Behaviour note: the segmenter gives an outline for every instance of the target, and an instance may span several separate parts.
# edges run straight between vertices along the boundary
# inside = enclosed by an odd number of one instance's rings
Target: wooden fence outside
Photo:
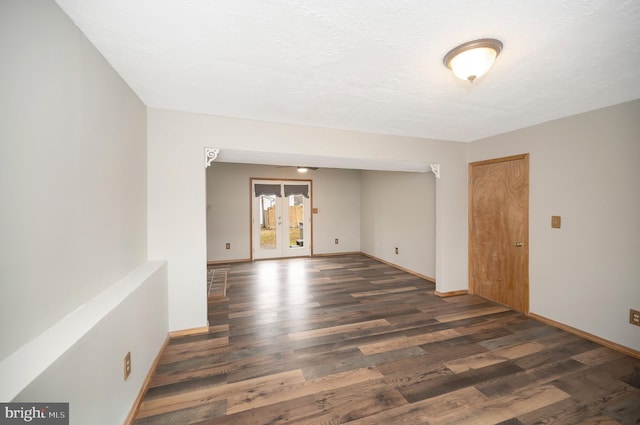
[[[296,206],[289,206],[289,218],[290,228],[298,228],[303,221],[303,205],[298,205]],[[276,221],[275,212],[275,207],[271,207],[267,209],[264,219],[263,228],[270,229],[275,228]]]

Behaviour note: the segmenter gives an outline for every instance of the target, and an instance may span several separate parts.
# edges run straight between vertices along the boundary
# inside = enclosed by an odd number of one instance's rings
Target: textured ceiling
[[[449,1],[327,0],[306,1],[284,0],[56,0],[147,106],[151,107],[268,121],[467,142],[602,107],[640,98],[640,1],[604,0],[453,0]],[[505,47],[491,71],[473,84],[457,80],[442,63],[443,56],[457,44],[482,37],[499,38]]]

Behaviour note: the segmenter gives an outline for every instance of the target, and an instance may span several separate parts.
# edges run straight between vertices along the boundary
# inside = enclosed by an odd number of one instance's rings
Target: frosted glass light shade
[[[444,58],[444,64],[451,69],[458,78],[472,82],[488,72],[501,50],[503,45],[499,40],[491,39],[482,39],[466,43],[451,50]]]

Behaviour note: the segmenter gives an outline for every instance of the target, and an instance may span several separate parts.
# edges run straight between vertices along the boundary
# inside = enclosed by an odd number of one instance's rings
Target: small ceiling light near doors
[[[503,47],[502,42],[496,39],[487,38],[472,41],[465,43],[454,48],[445,55],[443,62],[458,78],[471,82],[488,72],[497,57],[500,53]]]
[[[298,168],[297,166],[297,171],[300,173],[305,173],[309,170],[308,169],[307,167],[303,167],[299,166]]]

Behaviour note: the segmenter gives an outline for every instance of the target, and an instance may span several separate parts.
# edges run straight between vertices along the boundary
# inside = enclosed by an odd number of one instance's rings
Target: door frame
[[[263,177],[250,177],[249,186],[249,215],[250,259],[252,261],[256,261],[254,249],[254,236],[253,209],[254,187],[254,182],[259,181],[297,182],[309,184],[309,228],[308,236],[305,236],[305,242],[309,240],[309,255],[303,255],[299,257],[313,257],[313,183],[313,179],[299,179],[285,178]],[[277,257],[272,259],[283,258],[297,258],[294,256],[290,257]],[[268,258],[263,259],[267,260]]]
[[[530,258],[529,249],[529,221],[530,183],[530,168],[529,163],[530,153],[502,157],[469,163],[468,168],[468,273],[469,291],[472,295],[476,293],[473,276],[473,245],[472,240],[473,218],[473,167],[496,163],[518,160],[524,160],[524,165],[526,181],[526,193],[524,217],[524,239],[525,243],[523,248],[527,259],[524,263],[524,303],[525,307],[522,313],[529,314],[529,262]]]

